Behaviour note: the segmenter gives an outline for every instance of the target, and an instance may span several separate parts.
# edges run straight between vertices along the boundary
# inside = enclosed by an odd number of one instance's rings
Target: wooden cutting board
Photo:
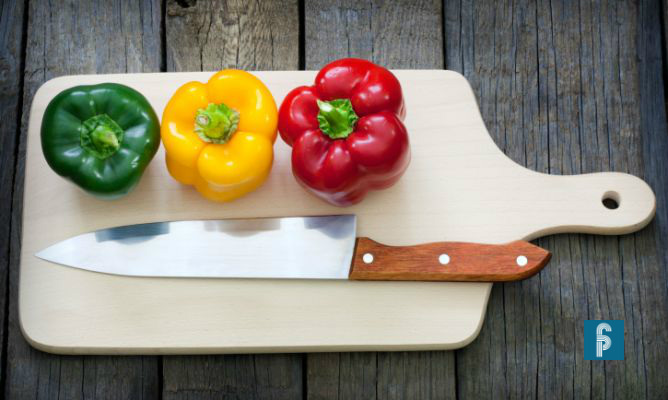
[[[290,148],[277,139],[274,167],[267,182],[256,192],[229,204],[208,203],[191,188],[177,184],[167,173],[161,148],[135,191],[121,200],[108,202],[92,198],[51,171],[42,156],[39,133],[44,107],[60,91],[73,85],[112,82],[126,84],[145,94],[159,115],[175,89],[189,80],[206,81],[212,73],[179,73],[67,76],[46,82],[35,95],[30,116],[26,165],[19,303],[21,328],[29,343],[42,350],[59,353],[155,354],[450,349],[470,344],[480,330],[491,287],[489,283],[367,282],[127,278],[77,270],[42,261],[32,254],[56,242],[87,231],[121,225],[170,220],[319,215],[350,213],[358,215],[358,234],[391,245],[406,245],[436,241],[469,241],[499,243],[563,232],[622,234],[639,230],[651,220],[655,211],[655,196],[646,183],[636,177],[619,173],[603,173],[574,176],[553,176],[532,172],[510,161],[494,144],[483,123],[473,93],[465,78],[454,72],[437,70],[395,71],[403,86],[408,112],[406,120],[412,147],[412,161],[404,177],[391,189],[369,195],[361,204],[348,208],[335,208],[305,193],[293,179],[289,162]],[[256,72],[274,94],[278,104],[291,88],[312,82],[316,72]],[[601,204],[604,197],[616,199],[620,206],[612,211]]]

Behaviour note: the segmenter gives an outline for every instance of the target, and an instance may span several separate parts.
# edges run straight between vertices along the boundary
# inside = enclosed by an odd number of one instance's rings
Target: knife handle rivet
[[[528,264],[528,260],[526,256],[522,255],[521,255],[517,257],[516,262],[518,266],[523,267],[527,265]]]
[[[370,264],[374,261],[374,257],[373,254],[369,253],[365,253],[362,258],[363,262],[366,264]]]
[[[450,260],[450,259],[449,255],[444,253],[439,256],[438,260],[441,265],[445,265],[449,264]]]

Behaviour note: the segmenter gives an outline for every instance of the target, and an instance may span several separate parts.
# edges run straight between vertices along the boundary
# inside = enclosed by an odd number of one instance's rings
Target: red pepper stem
[[[344,139],[352,133],[359,118],[355,112],[349,99],[335,99],[337,100],[325,101],[317,100],[317,104],[320,110],[317,117],[321,131],[332,139]]]

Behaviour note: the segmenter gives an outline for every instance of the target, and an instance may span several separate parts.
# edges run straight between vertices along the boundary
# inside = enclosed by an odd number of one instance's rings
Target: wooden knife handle
[[[360,237],[357,241],[349,279],[354,280],[371,280],[386,281],[390,280],[409,281],[479,281],[488,282],[521,280],[534,275],[546,265],[552,255],[549,251],[525,241],[516,241],[505,244],[498,245],[458,242],[445,242],[424,244],[412,246],[387,246],[376,242],[368,238]]]

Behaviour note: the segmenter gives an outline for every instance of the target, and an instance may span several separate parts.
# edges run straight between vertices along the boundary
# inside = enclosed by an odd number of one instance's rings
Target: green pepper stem
[[[198,109],[195,118],[195,130],[198,135],[203,141],[220,144],[225,143],[230,139],[237,129],[240,117],[240,113],[224,104],[217,104],[211,103],[204,109]]]
[[[347,137],[354,131],[355,125],[359,118],[355,112],[349,99],[335,99],[337,100],[325,101],[317,100],[317,104],[320,110],[317,117],[321,131],[333,139],[343,139]]]
[[[80,138],[81,146],[94,156],[100,159],[105,159],[116,153],[120,148],[121,143],[123,139],[124,133],[122,129],[115,121],[105,114],[101,114],[91,117],[82,123]]]
[[[118,139],[113,130],[99,124],[91,134],[92,142],[98,147],[108,146],[115,150],[119,149],[120,143],[119,145]]]

